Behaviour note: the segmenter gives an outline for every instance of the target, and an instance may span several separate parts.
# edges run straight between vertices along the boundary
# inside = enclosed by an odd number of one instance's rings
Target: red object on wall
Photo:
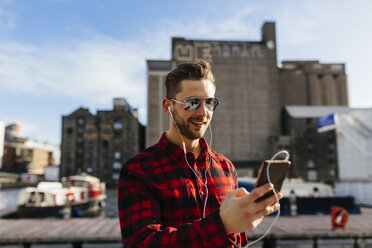
[[[337,206],[333,206],[332,208],[331,206],[331,214],[332,226],[332,230],[339,229],[341,229],[345,230],[345,226],[348,220],[349,215],[346,209]]]

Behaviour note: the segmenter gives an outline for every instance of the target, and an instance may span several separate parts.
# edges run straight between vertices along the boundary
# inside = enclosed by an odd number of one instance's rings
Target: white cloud
[[[145,63],[146,51],[137,45],[118,41],[105,37],[92,37],[84,41],[71,40],[68,44],[49,44],[40,46],[18,43],[0,43],[0,86],[10,91],[46,96],[65,96],[80,100],[85,104],[101,104],[111,101],[113,97],[122,96],[127,98],[133,107],[140,107],[144,111],[146,100],[145,96],[146,92]]]
[[[229,14],[223,14],[220,12],[212,15],[214,16],[205,15],[201,18],[190,18],[187,20],[177,20],[169,18],[163,18],[158,21],[158,29],[155,31],[156,34],[163,34],[168,37],[174,36],[198,39],[211,39],[209,40],[218,39],[226,40],[239,39],[247,39],[259,33],[259,27],[248,21],[247,21],[257,10],[257,8],[250,6],[243,6],[240,8],[233,8]],[[149,30],[146,32],[154,32]]]

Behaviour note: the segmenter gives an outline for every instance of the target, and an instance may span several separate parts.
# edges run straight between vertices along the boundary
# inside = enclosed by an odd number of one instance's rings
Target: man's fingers
[[[242,187],[237,189],[238,190],[238,194],[237,192],[236,197],[243,197],[241,196],[249,195],[249,193],[245,188]]]
[[[252,216],[252,219],[258,218],[262,218],[263,217],[271,214],[279,210],[280,206],[280,204],[276,203],[275,204],[267,206],[256,213]]]
[[[268,183],[266,184],[261,186],[255,189],[248,195],[244,196],[242,200],[246,203],[254,202],[257,199],[272,189],[272,186]]]
[[[240,197],[247,195],[249,195],[249,193],[245,188],[241,187],[240,188],[233,190],[227,193],[226,198],[237,197],[239,198]]]
[[[267,206],[273,205],[273,204],[277,202],[276,199],[275,195],[273,195],[263,200],[256,203],[259,208],[261,209],[266,207]],[[284,196],[280,193],[278,193],[278,198],[280,199]]]

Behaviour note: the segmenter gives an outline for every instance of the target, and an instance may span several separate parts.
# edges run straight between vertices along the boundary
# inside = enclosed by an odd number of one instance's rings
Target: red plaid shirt
[[[204,139],[200,139],[201,153],[196,161],[192,152],[187,153],[188,162],[204,181],[204,174],[210,163],[210,167],[207,173],[209,195],[205,211],[206,217],[202,218],[206,191],[203,185],[196,177],[185,161],[183,150],[167,140],[165,132],[159,142],[130,159],[123,165],[118,186],[118,201],[120,224],[123,242],[125,247],[239,247],[247,244],[247,238],[244,233],[227,235],[219,215],[219,208],[224,198],[229,191],[237,188],[237,175],[233,164],[223,156],[211,150]]]

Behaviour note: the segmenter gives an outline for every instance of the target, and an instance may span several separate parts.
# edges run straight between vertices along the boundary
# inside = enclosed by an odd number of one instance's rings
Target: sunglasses
[[[177,103],[182,104],[183,104],[185,111],[189,112],[193,112],[196,111],[204,99],[206,108],[210,111],[214,111],[218,105],[219,105],[220,101],[217,97],[208,98],[192,97],[187,97],[183,102],[170,98],[169,99]]]

